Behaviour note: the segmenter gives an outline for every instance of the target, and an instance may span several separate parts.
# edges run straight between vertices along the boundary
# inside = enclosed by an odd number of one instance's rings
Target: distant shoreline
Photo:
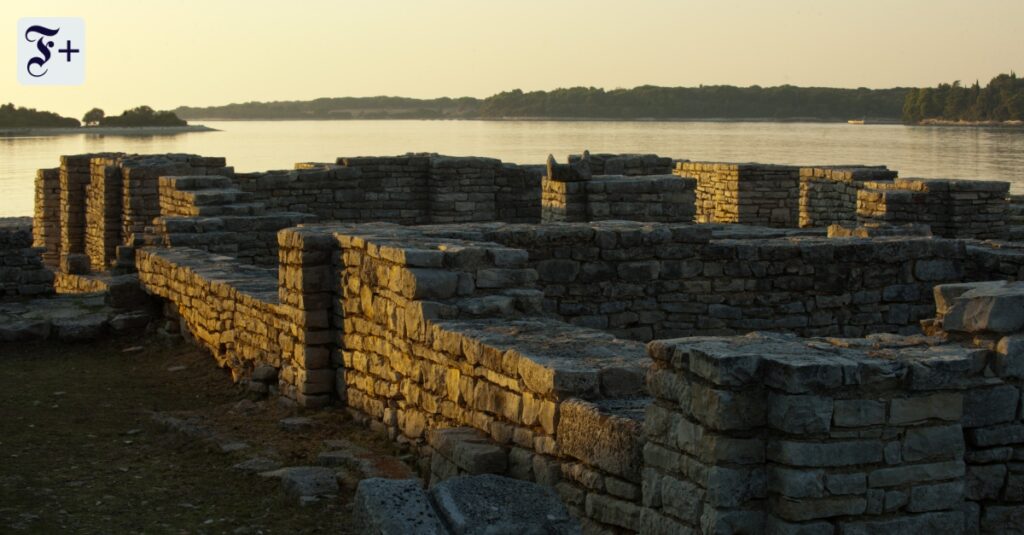
[[[561,122],[687,122],[710,123],[737,123],[744,122],[767,123],[823,123],[846,124],[848,119],[826,119],[811,117],[777,118],[754,117],[744,118],[654,118],[650,117],[630,118],[606,117],[449,117],[427,118],[334,118],[322,117],[266,118],[223,118],[212,116],[205,117],[192,117],[188,120],[196,120],[226,122],[244,122],[263,121],[267,122],[284,121],[306,121],[310,122],[329,121],[485,121],[499,122],[524,121],[540,122],[544,121]],[[903,123],[894,119],[868,118],[868,125],[898,125]]]
[[[1024,121],[1015,120],[1005,121],[957,121],[941,119],[925,119],[915,124],[919,126],[943,126],[966,127],[989,127],[1012,128],[1019,128],[1024,127]]]
[[[0,128],[0,137],[30,137],[85,134],[90,135],[131,136],[160,135],[171,135],[180,133],[218,131],[216,129],[201,125],[188,125],[184,126],[154,126],[132,127],[111,127],[107,126],[91,127],[38,127],[16,128]]]

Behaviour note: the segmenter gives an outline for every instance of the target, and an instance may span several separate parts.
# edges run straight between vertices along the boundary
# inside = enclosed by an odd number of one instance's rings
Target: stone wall
[[[884,166],[870,166],[855,165],[851,166],[809,167],[800,168],[800,198],[799,227],[826,227],[833,224],[846,225],[855,225],[857,221],[857,195],[859,190],[863,188],[865,182],[886,182],[896,178],[898,172],[889,170]]]
[[[1024,349],[1024,319],[1020,312],[1020,304],[1024,298],[1024,284],[994,281],[988,282],[939,286],[934,289],[938,315],[934,327],[949,336],[960,339],[978,348],[977,353],[985,353],[985,379],[977,377],[962,383],[967,388],[962,395],[962,417],[960,421],[964,431],[966,472],[964,487],[966,531],[972,533],[1010,532],[1024,525],[1024,460]]]
[[[643,528],[649,532],[752,533],[888,533],[963,532],[965,480],[962,389],[973,372],[968,371],[986,351],[962,346],[938,346],[934,339],[877,337],[857,340],[802,340],[786,335],[755,334],[737,338],[696,338],[653,342],[649,351],[655,362],[647,384],[657,401],[648,408],[645,424]]]
[[[45,265],[51,268],[59,267],[61,242],[60,173],[59,168],[37,170],[35,181],[34,214],[32,226],[33,238],[33,245],[43,249],[42,258]]]
[[[520,166],[489,158],[444,156],[435,154],[408,154],[394,157],[342,157],[334,164],[301,163],[292,171],[237,174],[234,179],[240,189],[253,194],[253,199],[274,210],[312,213],[325,221],[359,222],[382,221],[406,224],[485,221],[536,222],[540,219],[540,172],[537,166]]]
[[[666,222],[690,222],[694,220],[696,182],[691,179],[677,177],[670,174],[652,175],[607,175],[593,174],[589,166],[594,164],[588,159],[569,159],[573,162],[568,165],[559,165],[549,156],[547,171],[541,182],[542,222],[622,220]]]
[[[858,222],[864,224],[895,224],[920,223],[929,225],[935,235],[952,238],[1001,239],[1007,236],[1006,212],[1009,205],[1008,195],[1009,183],[990,181],[928,179],[897,179],[893,182],[866,182],[864,188],[858,192],[857,211]]]
[[[678,176],[696,179],[696,221],[702,223],[735,223],[776,227],[796,227],[799,220],[800,186],[799,167],[788,166],[742,163],[678,162],[673,173]]]
[[[329,294],[325,267],[319,279],[313,274],[328,260],[309,255],[300,232],[282,233],[281,266],[277,274],[269,269],[240,265],[231,258],[189,248],[159,249],[144,248],[136,251],[139,281],[147,292],[165,299],[173,314],[181,319],[183,331],[212,354],[221,366],[229,368],[235,380],[246,380],[255,391],[268,388],[308,407],[321,407],[329,402],[334,391],[334,373],[329,358],[332,339],[326,325],[328,300],[321,296]]]
[[[588,159],[593,175],[617,175],[632,176],[665,175],[672,173],[674,162],[672,158],[659,156],[655,154],[628,154],[592,153],[586,151],[582,154],[575,154],[569,155],[567,161],[571,164]]]
[[[34,223],[34,242],[44,249],[44,261],[66,273],[85,273],[91,269],[100,270],[107,269],[117,260],[116,253],[118,246],[132,243],[160,213],[157,179],[164,174],[183,175],[232,172],[224,164],[224,159],[180,154],[156,155],[126,155],[118,152],[61,156],[61,167],[55,170],[45,169],[37,171]]]
[[[45,249],[33,246],[33,231],[31,218],[0,218],[0,299],[23,298],[53,294],[53,273],[43,265],[42,255]]]
[[[545,310],[573,324],[607,330],[621,337],[643,340],[690,335],[740,334],[756,330],[786,331],[809,336],[858,336],[874,332],[896,332],[916,329],[917,322],[932,313],[931,286],[988,274],[965,273],[965,243],[924,237],[875,239],[827,239],[813,236],[791,237],[783,233],[775,237],[753,230],[737,228],[714,237],[710,226],[600,222],[585,224],[432,226],[428,232],[496,242],[529,251],[529,265],[538,271],[538,287],[544,291]]]
[[[231,256],[241,263],[275,267],[279,259],[277,231],[316,220],[312,214],[268,211],[261,202],[251,202],[252,194],[236,188],[228,177],[209,175],[195,176],[164,176],[159,178],[159,196],[162,215],[155,219],[147,235],[147,241],[166,247],[186,247]]]

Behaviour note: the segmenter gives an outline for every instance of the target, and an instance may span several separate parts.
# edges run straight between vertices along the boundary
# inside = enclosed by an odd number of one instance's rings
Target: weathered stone
[[[404,535],[410,533],[430,535],[440,535],[449,533],[431,504],[430,497],[417,480],[397,480],[373,478],[360,480],[353,503],[354,514],[365,533],[384,535]]]
[[[454,533],[468,535],[499,532],[512,533],[542,533],[565,534],[580,533],[579,525],[570,517],[564,506],[552,489],[535,484],[494,475],[483,475],[468,477],[456,477],[435,485],[430,492],[439,514]]]

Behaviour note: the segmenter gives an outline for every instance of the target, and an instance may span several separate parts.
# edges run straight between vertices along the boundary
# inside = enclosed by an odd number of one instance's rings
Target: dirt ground
[[[410,476],[393,444],[356,424],[339,408],[306,412],[270,400],[264,402],[232,383],[229,372],[216,368],[212,358],[179,340],[152,336],[143,340],[126,338],[73,345],[50,343],[0,345],[0,533],[213,533],[240,534],[303,533],[357,533],[351,517],[351,501],[358,475],[343,478],[340,496],[304,506],[285,496],[279,480],[243,472],[231,466],[254,457],[274,459],[286,466],[314,465],[326,439],[346,439],[370,457],[380,472],[397,478]],[[153,419],[153,412],[195,422],[216,434],[218,441],[198,439],[169,429]],[[282,418],[299,415],[311,418],[312,427],[290,431],[278,424]],[[238,451],[222,452],[224,441],[247,445]]]

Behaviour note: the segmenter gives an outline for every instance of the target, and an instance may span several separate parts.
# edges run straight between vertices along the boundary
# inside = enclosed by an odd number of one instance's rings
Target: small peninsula
[[[94,108],[85,114],[82,121],[51,112],[16,106],[12,103],[0,105],[0,137],[48,136],[74,134],[107,135],[167,135],[188,132],[214,131],[214,129],[201,125],[190,125],[171,111],[158,111],[146,106],[141,106],[127,110],[116,116],[107,116],[100,108]]]

